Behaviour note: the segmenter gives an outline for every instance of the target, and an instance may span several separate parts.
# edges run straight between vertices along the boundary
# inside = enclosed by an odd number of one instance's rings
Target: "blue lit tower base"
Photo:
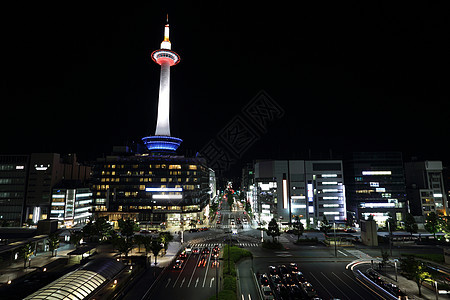
[[[150,136],[142,138],[142,140],[144,144],[150,152],[154,153],[169,154],[174,154],[182,142],[182,139],[170,136]]]

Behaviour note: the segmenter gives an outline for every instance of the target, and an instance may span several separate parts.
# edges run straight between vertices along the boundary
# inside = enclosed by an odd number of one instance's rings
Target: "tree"
[[[48,243],[50,251],[52,251],[52,257],[56,255],[56,251],[59,246],[60,242],[58,234],[54,233],[52,234],[50,234],[48,238]]]
[[[267,231],[267,235],[272,236],[273,240],[274,243],[275,241],[275,237],[276,237],[280,236],[280,233],[278,225],[276,220],[274,219],[276,218],[271,218],[273,219],[269,222]]]
[[[297,214],[295,217],[293,227],[294,225],[294,230],[296,231],[297,235],[297,240],[299,240],[301,235],[302,235],[304,231],[304,227],[302,222],[301,221],[299,216]]]
[[[401,268],[403,273],[410,279],[414,280],[416,283],[418,287],[419,292],[419,296],[422,296],[421,291],[421,287],[424,281],[425,281],[431,278],[431,277],[430,273],[426,272],[426,267],[423,262],[417,260],[412,256],[407,256],[407,257],[400,260],[401,262]]]
[[[332,225],[330,224],[329,223],[325,215],[323,215],[323,217],[320,227],[320,231],[321,231],[325,234],[327,234],[330,229],[331,229]]]
[[[144,236],[142,235],[135,235],[134,237],[134,241],[138,247],[138,252],[142,252],[139,250],[141,249],[141,245],[145,244],[144,243]]]
[[[111,241],[114,248],[118,251],[120,255],[125,254],[125,257],[128,257],[128,253],[132,250],[134,245],[132,240],[118,235],[116,234],[114,234]]]
[[[436,238],[436,233],[439,232],[440,228],[440,221],[438,215],[434,212],[429,213],[426,218],[426,222],[424,226],[426,230],[430,233],[432,233],[434,238]]]
[[[34,252],[35,249],[34,244],[35,243],[30,243],[23,245],[19,250],[19,256],[23,258],[24,262],[24,269],[26,269],[26,265],[30,258]]]
[[[83,238],[83,233],[80,231],[72,231],[70,234],[70,243],[74,245],[77,249],[80,244],[80,243]]]
[[[148,254],[148,253],[152,251],[152,240],[153,240],[151,236],[143,236],[143,240],[142,242],[145,248],[146,254],[145,252],[146,258],[146,265],[148,262],[148,258],[147,260]]]
[[[417,225],[413,215],[409,213],[407,213],[405,219],[405,230],[411,234],[412,235],[413,233],[417,233],[418,229],[418,225]]]
[[[111,236],[113,230],[113,226],[109,223],[106,217],[99,217],[95,222],[95,227],[101,241],[102,240],[106,238],[106,237]]]
[[[159,253],[161,249],[163,249],[164,246],[162,244],[158,239],[154,239],[151,241],[151,245],[150,247],[153,254],[155,258],[155,266],[157,263],[157,256]]]
[[[171,232],[160,232],[159,236],[159,240],[163,243],[165,251],[169,248],[168,247],[169,244],[173,239],[174,238],[172,234],[169,233]]]
[[[133,220],[129,219],[126,220],[120,219],[118,220],[118,224],[121,235],[125,237],[127,242],[130,241],[134,234],[134,231],[138,230],[138,228],[136,224]]]
[[[368,215],[366,220],[369,221],[373,221],[374,220],[374,216],[371,214],[369,215]]]

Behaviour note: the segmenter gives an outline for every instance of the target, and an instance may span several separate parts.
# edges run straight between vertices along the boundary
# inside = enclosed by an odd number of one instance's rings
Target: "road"
[[[211,296],[215,295],[217,279],[216,272],[217,268],[211,266],[212,262],[211,255],[208,255],[206,266],[199,266],[199,262],[202,255],[189,254],[181,270],[175,270],[169,267],[164,271],[161,278],[149,294],[147,299],[175,299],[179,300],[186,299],[206,299]]]

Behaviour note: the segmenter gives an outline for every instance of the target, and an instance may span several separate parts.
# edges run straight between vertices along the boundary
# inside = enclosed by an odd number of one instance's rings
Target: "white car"
[[[185,248],[186,253],[191,253],[192,251],[192,247],[189,246]]]

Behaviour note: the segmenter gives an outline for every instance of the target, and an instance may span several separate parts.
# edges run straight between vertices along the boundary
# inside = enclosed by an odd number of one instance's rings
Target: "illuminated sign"
[[[147,187],[145,190],[145,191],[150,192],[181,192],[184,190],[181,188],[165,188],[151,187]]]
[[[307,184],[307,191],[308,201],[311,202],[313,201],[313,185],[311,184]]]
[[[333,178],[337,177],[337,174],[322,174],[321,177],[324,178]]]
[[[284,178],[282,183],[283,185],[283,208],[288,208],[288,201],[287,180],[285,179]]]
[[[152,198],[155,199],[161,199],[174,200],[178,200],[182,199],[183,196],[181,195],[152,195]]]
[[[362,171],[362,175],[390,175],[393,173],[390,171]]]

